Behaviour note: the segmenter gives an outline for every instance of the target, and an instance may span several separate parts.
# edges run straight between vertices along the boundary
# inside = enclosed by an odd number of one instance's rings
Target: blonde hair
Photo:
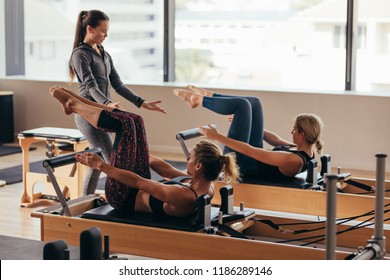
[[[213,181],[217,179],[222,171],[224,180],[228,184],[236,182],[240,179],[240,175],[239,168],[236,162],[236,158],[234,153],[231,153],[224,155],[219,147],[215,144],[208,141],[200,141],[194,146],[195,158],[196,162],[202,163],[204,167],[203,170],[203,176],[208,180]]]
[[[298,130],[299,133],[304,132],[305,136],[305,140],[310,144],[314,144],[317,150],[317,153],[321,155],[324,146],[324,142],[320,138],[323,125],[323,123],[320,117],[316,115],[312,114],[310,114],[304,113],[306,114],[301,114],[296,117],[296,126]]]

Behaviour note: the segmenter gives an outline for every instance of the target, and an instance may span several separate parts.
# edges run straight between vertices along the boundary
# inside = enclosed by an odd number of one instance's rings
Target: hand
[[[144,101],[141,106],[141,108],[148,109],[146,110],[157,111],[166,114],[166,111],[158,105],[156,105],[162,102],[161,100],[157,101],[149,101],[151,102]]]
[[[227,121],[231,123],[232,122],[234,118],[234,114],[230,114],[232,115],[229,115],[227,119],[229,120]]]
[[[216,128],[212,127],[209,123],[208,126],[204,126],[199,128],[201,134],[206,138],[210,140],[217,140],[217,135],[218,137],[219,133]]]
[[[123,111],[124,111],[124,109],[121,105],[120,107],[120,103],[118,102],[108,102],[106,105],[113,108],[119,109]]]
[[[76,154],[75,156],[76,160],[82,164],[92,168],[100,170],[101,167],[104,163],[103,159],[98,156],[97,154],[93,153],[86,152],[84,153]]]

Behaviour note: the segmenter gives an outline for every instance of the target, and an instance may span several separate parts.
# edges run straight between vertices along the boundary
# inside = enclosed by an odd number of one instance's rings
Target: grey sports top
[[[78,47],[73,50],[69,63],[76,74],[79,84],[79,94],[83,97],[101,104],[105,104],[111,101],[109,88],[110,86],[120,95],[137,106],[140,107],[145,100],[138,96],[125,86],[119,76],[113,64],[111,56],[104,50],[103,46],[98,46],[101,52],[101,56],[89,45],[85,43],[81,43]]]

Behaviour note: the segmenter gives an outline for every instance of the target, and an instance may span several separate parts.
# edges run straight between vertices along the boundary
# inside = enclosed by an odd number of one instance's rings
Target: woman
[[[323,143],[320,138],[322,126],[322,121],[318,116],[311,114],[304,114],[297,116],[291,133],[293,139],[292,143],[283,139],[273,132],[268,131],[263,129],[263,114],[261,102],[257,97],[247,97],[224,95],[219,94],[203,89],[192,86],[188,86],[186,90],[182,89],[175,89],[174,93],[183,100],[192,108],[202,106],[214,112],[225,115],[234,115],[227,136],[222,135],[215,129],[211,127],[201,128],[201,132],[207,139],[216,140],[225,145],[225,152],[237,151],[237,161],[244,179],[263,179],[282,180],[293,177],[299,173],[306,170],[306,163],[314,158],[314,146],[317,150],[318,154],[321,154],[323,147]],[[263,149],[263,140],[277,148],[272,151]]]
[[[72,52],[69,63],[69,68],[71,80],[76,76],[79,83],[79,95],[94,102],[106,105],[113,108],[121,108],[118,102],[112,102],[109,90],[110,86],[120,95],[138,107],[154,111],[165,113],[165,110],[158,105],[162,101],[156,101],[148,102],[135,94],[123,84],[115,68],[110,55],[104,49],[102,44],[108,34],[109,26],[109,19],[106,14],[99,10],[81,11],[78,18],[74,43]],[[103,156],[107,161],[111,152],[112,144],[112,139],[110,133],[95,128],[89,124],[87,120],[76,114],[75,119],[76,125],[88,141],[91,148],[98,147],[102,149]],[[86,179],[84,189],[84,194],[90,194],[95,192],[100,173],[95,171],[93,177],[91,172]]]
[[[154,157],[149,158],[148,146],[143,121],[141,117],[137,115],[87,100],[63,88],[52,88],[51,93],[62,105],[66,114],[78,113],[96,128],[116,133],[115,141],[109,164],[95,154],[87,153],[77,155],[76,160],[92,168],[103,172],[107,174],[105,193],[107,200],[115,209],[132,212],[136,211],[181,217],[185,217],[192,214],[196,208],[196,201],[199,196],[212,193],[211,184],[223,172],[224,178],[227,183],[237,181],[239,172],[233,154],[223,155],[221,150],[213,143],[206,141],[199,142],[192,150],[188,159],[187,172],[192,177],[187,184],[177,181],[169,185],[150,180],[150,167],[162,176],[170,178],[186,174],[174,168],[167,163]]]

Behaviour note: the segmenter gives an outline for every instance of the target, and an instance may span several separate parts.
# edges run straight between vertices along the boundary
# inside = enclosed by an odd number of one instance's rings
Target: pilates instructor
[[[81,11],[78,17],[73,48],[69,63],[69,71],[72,82],[76,76],[79,83],[79,95],[94,102],[114,108],[122,109],[119,103],[112,101],[110,93],[110,86],[117,93],[138,107],[149,110],[166,113],[164,109],[159,106],[160,101],[153,101],[149,102],[138,96],[125,85],[120,78],[114,66],[112,58],[103,48],[102,43],[108,35],[109,27],[109,18],[104,12],[97,10],[92,10],[88,11]],[[75,120],[77,128],[83,133],[89,143],[90,148],[101,148],[105,160],[109,162],[109,158],[113,145],[112,139],[110,133],[97,129],[85,120],[81,115],[75,114]],[[84,194],[94,194],[99,180],[100,172],[90,170],[85,179],[84,186]]]

